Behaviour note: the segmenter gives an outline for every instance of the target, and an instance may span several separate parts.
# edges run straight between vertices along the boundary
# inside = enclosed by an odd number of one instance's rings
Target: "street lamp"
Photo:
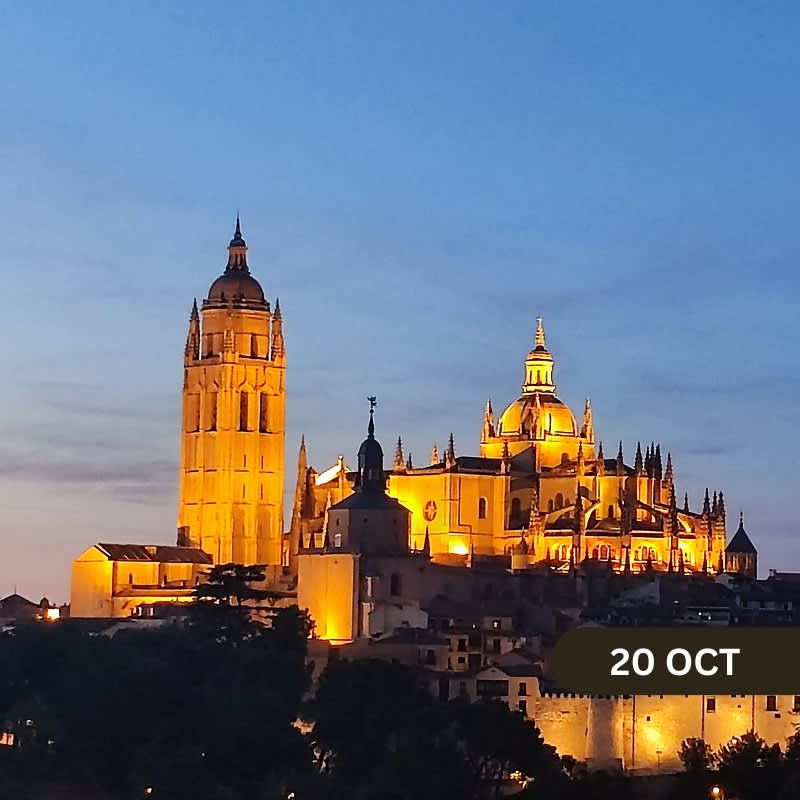
[[[714,800],[724,800],[724,792],[721,786],[717,785],[713,785],[710,789],[710,797]]]

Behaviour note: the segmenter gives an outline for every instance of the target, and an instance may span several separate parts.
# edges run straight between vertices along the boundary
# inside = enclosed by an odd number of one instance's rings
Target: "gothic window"
[[[603,560],[608,559],[609,555],[609,549],[607,545],[601,545],[599,549],[599,557]]]
[[[401,578],[400,574],[396,573],[392,573],[390,577],[390,594],[393,596],[399,596],[401,593]]]
[[[549,499],[548,502],[548,512],[552,512],[554,509],[554,503],[553,499]]]
[[[248,424],[249,396],[246,391],[242,391],[240,395],[240,400],[239,431],[245,431],[249,430]]]
[[[206,426],[207,430],[213,431],[217,431],[217,392],[212,391],[207,394],[207,413]]]
[[[251,335],[251,357],[258,357],[257,336],[255,335]]]
[[[187,432],[195,432],[199,430],[200,426],[200,396],[196,393],[191,393],[187,399]]]
[[[259,416],[259,430],[262,434],[268,432],[268,398],[267,394],[262,392],[260,395]]]
[[[486,498],[479,498],[478,507],[478,519],[485,519],[487,511],[487,503]]]
[[[555,509],[559,509],[563,508],[564,504],[564,498],[561,493],[557,493],[555,500]]]
[[[649,551],[649,555],[650,559],[654,562],[657,561],[657,556],[656,552],[654,548],[650,548]]]
[[[598,559],[599,555],[599,551],[598,547],[594,547],[592,551],[592,558],[594,559]]]
[[[521,502],[520,498],[516,497],[512,499],[511,507],[510,522],[510,526],[513,527],[514,525],[519,523],[521,515]]]
[[[609,504],[607,510],[607,518],[610,519],[614,519],[615,517],[614,507],[613,504]]]

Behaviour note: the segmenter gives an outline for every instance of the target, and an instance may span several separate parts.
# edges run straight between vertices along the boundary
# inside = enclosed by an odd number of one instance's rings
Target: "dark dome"
[[[358,454],[359,463],[362,463],[362,459],[367,463],[378,463],[383,464],[383,459],[384,455],[381,446],[376,439],[369,437],[362,442]]]
[[[213,304],[227,305],[230,301],[235,304],[244,302],[245,304],[266,307],[264,292],[260,284],[249,272],[239,269],[227,271],[213,282],[209,289],[206,305]]]

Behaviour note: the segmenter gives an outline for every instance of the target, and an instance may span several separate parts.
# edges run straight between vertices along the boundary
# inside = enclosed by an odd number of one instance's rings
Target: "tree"
[[[716,755],[720,776],[720,782],[725,785],[729,793],[735,794],[746,800],[760,800],[774,796],[781,781],[782,756],[779,744],[767,745],[765,741],[751,730],[720,747]]]
[[[678,755],[687,773],[696,774],[703,774],[707,772],[711,769],[714,763],[714,757],[712,749],[703,739],[690,737],[683,741],[679,750]]]

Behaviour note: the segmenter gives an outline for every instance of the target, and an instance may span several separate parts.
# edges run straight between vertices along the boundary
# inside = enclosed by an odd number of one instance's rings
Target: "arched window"
[[[562,545],[561,548],[561,559],[563,560],[567,560],[568,556],[568,549],[566,545]]]
[[[561,462],[562,464],[566,464],[569,460],[569,458],[568,453],[564,452],[561,455]]]
[[[217,391],[208,392],[207,399],[207,406],[206,411],[207,415],[206,426],[207,430],[213,431],[217,430]]]
[[[133,573],[129,573],[129,585],[133,585]]]
[[[555,500],[555,509],[559,509],[563,508],[564,504],[564,499],[562,493],[557,493]]]
[[[649,551],[649,557],[654,563],[658,560],[656,551],[654,548],[650,548]]]
[[[487,503],[486,498],[480,497],[478,504],[478,519],[485,519],[487,512]]]
[[[607,545],[604,544],[599,547],[599,557],[603,560],[607,560],[609,556],[609,549]]]
[[[552,498],[548,500],[548,512],[552,512],[554,509],[554,502]]]
[[[400,574],[396,573],[392,573],[390,577],[390,594],[393,596],[399,596],[401,593],[401,578]]]
[[[615,512],[613,504],[609,504],[607,510],[607,518],[610,519],[614,519],[615,517]]]
[[[597,560],[599,556],[599,552],[598,547],[594,547],[592,551],[592,558]]]
[[[511,523],[512,527],[515,523],[519,523],[521,515],[521,502],[520,498],[516,497],[512,499],[511,508]]]

